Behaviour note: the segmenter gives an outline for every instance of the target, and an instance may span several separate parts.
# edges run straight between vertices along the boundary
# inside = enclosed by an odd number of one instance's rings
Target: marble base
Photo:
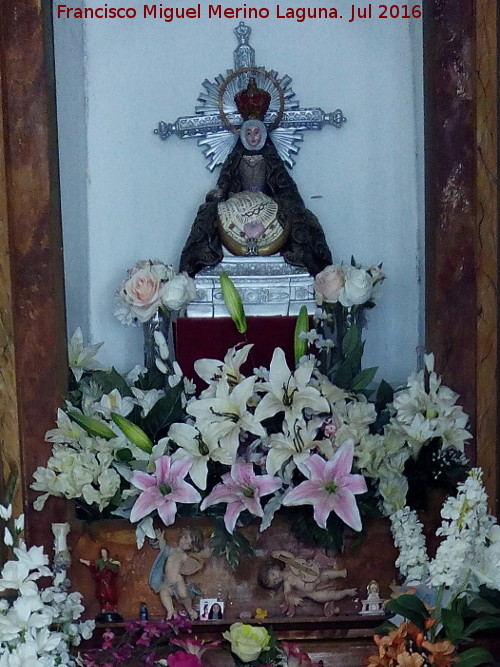
[[[306,305],[309,314],[313,314],[316,307],[314,295],[314,279],[307,271],[287,264],[280,255],[265,258],[245,257],[232,257],[226,257],[217,266],[201,271],[196,277],[197,298],[187,306],[187,317],[228,317],[228,312],[225,306],[220,287],[219,276],[221,272],[226,272],[232,279],[241,296],[246,315],[255,316],[297,315],[302,305]]]

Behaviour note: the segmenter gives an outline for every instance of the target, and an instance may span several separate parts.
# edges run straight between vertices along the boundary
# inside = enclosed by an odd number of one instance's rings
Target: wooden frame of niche
[[[477,445],[472,452],[483,469],[492,507],[496,508],[498,493],[498,249],[497,130],[497,10],[495,0],[435,0],[425,2],[424,28],[427,159],[426,164],[426,294],[427,348],[436,353],[436,365],[447,383],[462,395],[462,404],[471,417]],[[45,464],[49,451],[43,435],[52,426],[67,383],[62,250],[59,205],[50,4],[34,0],[0,0],[0,281],[0,426],[2,474],[4,482],[12,465],[19,469],[21,478],[15,497],[15,512],[26,511],[28,541],[50,546],[50,522],[66,518],[69,503],[52,501],[41,515],[30,509],[35,494],[29,489],[35,467]]]

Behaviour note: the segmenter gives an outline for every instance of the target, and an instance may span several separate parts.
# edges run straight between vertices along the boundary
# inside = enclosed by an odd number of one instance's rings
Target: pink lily
[[[198,503],[201,499],[199,492],[184,480],[192,465],[192,459],[189,455],[172,462],[171,457],[164,454],[155,461],[156,473],[151,475],[140,471],[134,471],[131,480],[136,487],[142,490],[132,509],[130,518],[131,522],[136,522],[156,510],[166,526],[174,524],[177,508],[176,503]]]
[[[314,519],[320,528],[326,528],[327,519],[333,510],[348,526],[359,532],[362,526],[359,510],[354,496],[368,491],[363,475],[357,474],[351,474],[354,450],[354,443],[351,439],[344,442],[329,461],[325,461],[319,454],[312,454],[301,466],[301,471],[309,478],[284,496],[283,505],[288,506],[310,504],[314,506]]]
[[[196,655],[201,658],[205,651],[211,648],[219,646],[221,644],[221,640],[207,641],[201,641],[195,637],[189,637],[183,640],[181,639],[171,639],[170,643],[183,649],[186,653]]]
[[[231,467],[231,471],[222,476],[222,483],[219,483],[203,501],[199,509],[203,511],[211,505],[223,502],[228,503],[224,518],[225,526],[228,532],[232,534],[239,516],[242,511],[246,509],[256,516],[263,518],[263,510],[260,504],[260,497],[273,493],[281,487],[282,483],[279,478],[268,475],[255,475],[252,463],[236,463]]]

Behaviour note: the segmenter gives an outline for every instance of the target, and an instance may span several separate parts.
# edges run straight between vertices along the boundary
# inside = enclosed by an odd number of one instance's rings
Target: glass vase
[[[155,366],[156,360],[160,355],[159,348],[155,340],[155,332],[163,334],[168,346],[170,342],[171,324],[171,313],[167,309],[166,311],[159,309],[153,317],[143,324],[144,348],[144,364],[148,370]]]

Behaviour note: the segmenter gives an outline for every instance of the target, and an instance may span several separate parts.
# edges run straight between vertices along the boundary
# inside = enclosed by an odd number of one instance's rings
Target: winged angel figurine
[[[167,613],[167,620],[175,615],[174,598],[183,606],[192,620],[197,619],[197,612],[193,609],[192,598],[202,592],[193,584],[186,584],[184,577],[195,574],[202,569],[208,555],[203,549],[203,536],[200,529],[192,527],[186,527],[181,532],[177,546],[169,546],[160,530],[155,531],[160,551],[154,562],[150,573],[149,582],[151,588],[158,594]]]

